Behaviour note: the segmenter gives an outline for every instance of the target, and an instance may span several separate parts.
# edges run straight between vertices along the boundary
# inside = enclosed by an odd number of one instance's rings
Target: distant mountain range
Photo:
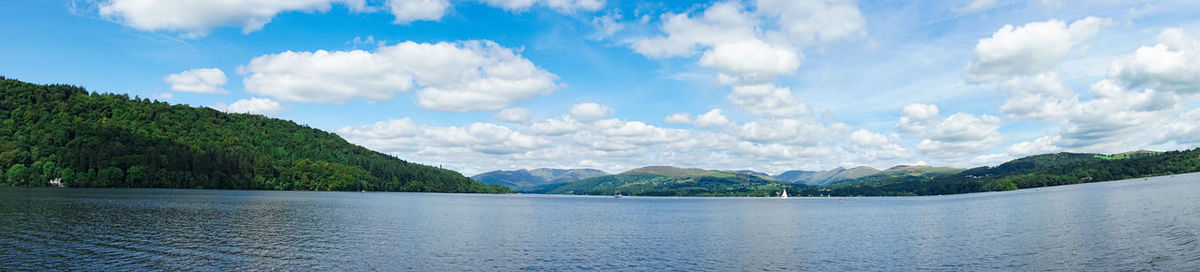
[[[798,170],[788,171],[775,176],[773,178],[792,183],[796,183],[808,185],[825,185],[844,180],[850,180],[882,173],[882,171],[869,167],[863,166],[847,169],[840,167],[831,170],[817,171],[808,171]]]
[[[746,170],[728,171],[656,166],[640,168],[613,175],[599,175],[565,183],[546,182],[542,177],[539,182],[515,185],[521,193],[608,195],[616,194],[654,196],[774,196],[786,188],[793,195],[829,195],[842,196],[865,195],[881,196],[890,195],[934,195],[1007,190],[1195,172],[1200,171],[1200,148],[1186,151],[1159,152],[1151,151],[1135,151],[1108,155],[1102,154],[1066,153],[1037,155],[1016,159],[994,167],[980,167],[969,169],[923,166],[901,165],[882,170],[866,167],[842,168],[820,171],[789,171],[773,176],[760,172]],[[504,173],[535,180],[519,170],[490,172],[480,175]],[[476,180],[491,184],[502,184],[484,177],[476,176]]]
[[[618,193],[629,195],[652,196],[767,196],[779,193],[782,189],[794,186],[763,175],[734,172],[660,166],[653,166],[630,170],[619,174],[596,177],[560,185],[544,187],[530,193],[599,195],[612,195]]]
[[[527,190],[546,185],[574,182],[585,179],[607,175],[609,173],[594,169],[562,169],[541,168],[529,170],[524,169],[508,171],[494,171],[478,174],[470,178],[485,184],[502,185],[517,190]]]

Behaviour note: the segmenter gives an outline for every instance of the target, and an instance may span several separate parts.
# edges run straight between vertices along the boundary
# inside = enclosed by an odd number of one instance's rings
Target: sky
[[[237,113],[262,114],[333,132],[354,143],[410,161],[454,169],[466,174],[526,168],[593,168],[611,172],[656,165],[779,173],[789,170],[822,170],[836,167],[914,165],[972,167],[997,164],[1028,155],[1061,152],[1116,153],[1144,149],[1164,151],[1200,147],[1200,1],[1008,0],[938,1],[754,0],[740,1],[506,0],[170,0],[20,0],[6,2],[0,12],[0,75],[29,82],[72,84],[99,92],[117,93]]]

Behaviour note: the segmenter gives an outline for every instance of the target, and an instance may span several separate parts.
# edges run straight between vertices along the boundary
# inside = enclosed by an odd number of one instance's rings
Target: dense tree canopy
[[[1134,152],[1112,155],[1065,153],[1038,155],[1018,159],[993,167],[979,167],[956,173],[928,176],[905,176],[868,179],[803,190],[800,194],[848,196],[858,195],[877,196],[912,195],[933,195],[1010,190],[1040,187],[1137,178],[1195,172],[1200,171],[1200,148],[1186,151],[1156,152]]]
[[[50,179],[61,179],[66,186],[87,187],[222,188],[227,189],[416,191],[421,192],[511,192],[503,186],[481,184],[453,171],[408,162],[349,143],[337,135],[291,122],[257,115],[224,113],[212,109],[170,104],[122,95],[90,93],[79,87],[60,85],[37,85],[0,77],[0,186],[47,186]]]

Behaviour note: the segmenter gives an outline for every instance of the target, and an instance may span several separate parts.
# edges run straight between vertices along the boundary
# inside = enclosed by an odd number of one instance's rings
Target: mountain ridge
[[[471,179],[487,184],[506,186],[515,190],[527,190],[546,185],[560,183],[567,183],[598,176],[608,175],[608,173],[594,169],[565,169],[543,168],[538,168],[534,169],[499,170],[482,173],[472,176]]]

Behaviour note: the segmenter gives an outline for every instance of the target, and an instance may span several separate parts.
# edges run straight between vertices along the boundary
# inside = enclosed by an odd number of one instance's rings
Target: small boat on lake
[[[787,195],[786,189],[784,189],[781,194],[780,198],[788,198],[788,193]]]
[[[620,192],[616,192],[614,196],[614,198],[623,198],[623,196]]]

